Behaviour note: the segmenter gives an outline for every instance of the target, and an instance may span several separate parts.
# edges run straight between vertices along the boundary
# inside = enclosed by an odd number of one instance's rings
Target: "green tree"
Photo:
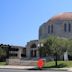
[[[48,39],[48,43],[49,41],[51,43],[49,47],[50,47],[51,55],[52,53],[55,57],[55,64],[57,67],[57,61],[58,57],[57,59],[58,55],[60,55],[64,52],[63,51],[61,47],[62,40],[61,42],[60,38],[54,37],[49,37]]]
[[[6,51],[3,47],[3,44],[1,44],[0,47],[0,57],[5,56],[6,56]]]
[[[72,56],[72,39],[69,39],[68,42],[68,48],[67,46],[68,55]]]
[[[44,41],[44,49],[45,47],[48,52],[48,54],[53,54],[55,57],[55,64],[57,67],[57,62],[58,58],[57,60],[58,55],[60,55],[64,54],[64,52],[68,49],[66,49],[68,46],[68,41],[65,39],[60,38],[55,36],[51,36],[47,38],[46,41],[44,39],[43,43]],[[67,46],[67,47],[66,48],[66,46]]]

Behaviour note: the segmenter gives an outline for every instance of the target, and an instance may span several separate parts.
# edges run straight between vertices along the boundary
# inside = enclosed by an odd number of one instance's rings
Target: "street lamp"
[[[39,43],[38,46],[39,48],[44,46],[43,43]]]
[[[39,48],[44,47],[44,44],[42,43],[38,43],[38,49],[39,57],[43,56],[42,55],[42,53],[40,54]],[[44,62],[45,64],[46,60],[47,59],[42,58],[42,59]],[[40,57],[40,59],[41,59],[41,58]]]
[[[43,43],[38,43],[38,49],[39,57],[41,57],[39,50],[39,48],[43,47],[44,46]]]

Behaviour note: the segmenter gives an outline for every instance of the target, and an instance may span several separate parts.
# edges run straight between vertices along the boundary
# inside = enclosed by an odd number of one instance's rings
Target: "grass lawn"
[[[6,65],[6,62],[0,62],[0,65]]]
[[[45,64],[43,68],[41,69],[47,70],[45,69],[51,68],[62,68],[66,67],[67,68],[72,67],[72,61],[57,61],[58,66],[56,67],[55,65],[55,61],[48,61],[50,62],[45,62]],[[28,69],[31,70],[40,70],[37,66],[36,68]]]
[[[57,61],[58,66],[56,67],[59,68],[68,67],[72,67],[72,61]],[[49,61],[51,62],[46,62],[44,66],[44,68],[56,68],[55,65],[55,61]]]

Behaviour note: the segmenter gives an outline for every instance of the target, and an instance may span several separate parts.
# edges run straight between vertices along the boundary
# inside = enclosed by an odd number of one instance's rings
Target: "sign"
[[[43,59],[40,58],[37,63],[38,68],[42,69],[44,65],[44,63]]]

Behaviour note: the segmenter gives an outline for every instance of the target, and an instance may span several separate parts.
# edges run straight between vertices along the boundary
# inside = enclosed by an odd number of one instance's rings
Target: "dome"
[[[48,19],[48,23],[51,23],[49,24],[54,23],[57,21],[64,20],[72,20],[72,12],[63,12],[65,13],[61,13],[52,17],[49,21]]]
[[[72,20],[72,12],[64,12],[66,13],[62,13],[55,16],[50,19],[59,20]]]
[[[65,12],[63,13],[59,13],[61,14],[56,15],[51,18],[46,22],[42,24],[39,28],[39,39],[42,39],[47,37],[51,35],[54,35],[62,37],[71,38],[72,38],[72,12]]]

